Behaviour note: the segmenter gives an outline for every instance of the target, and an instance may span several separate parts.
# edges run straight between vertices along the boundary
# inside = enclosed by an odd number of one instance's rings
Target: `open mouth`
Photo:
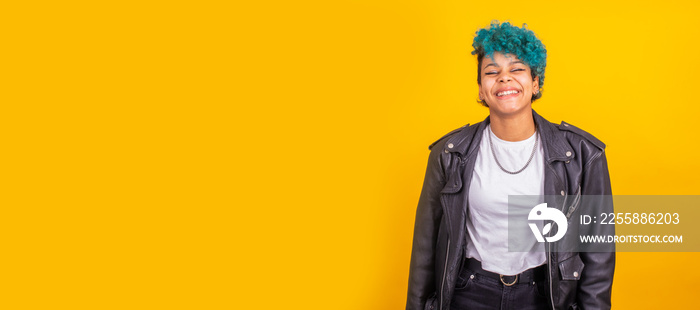
[[[518,94],[519,93],[521,93],[517,90],[508,90],[506,91],[498,92],[497,95],[497,97],[505,97]]]

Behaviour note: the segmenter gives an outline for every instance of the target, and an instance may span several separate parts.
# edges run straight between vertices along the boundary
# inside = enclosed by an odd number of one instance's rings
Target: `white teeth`
[[[516,90],[510,90],[508,91],[500,92],[496,95],[499,96],[504,96],[517,93],[519,92]]]

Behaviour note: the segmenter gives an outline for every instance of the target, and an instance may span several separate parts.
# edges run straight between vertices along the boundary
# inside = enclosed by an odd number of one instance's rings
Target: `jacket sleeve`
[[[428,299],[436,293],[435,277],[435,252],[438,230],[443,211],[441,206],[440,193],[445,184],[445,177],[441,159],[441,154],[444,142],[433,146],[429,156],[424,180],[416,212],[414,231],[410,264],[406,310],[423,310]]]
[[[615,257],[614,244],[608,252],[583,252],[579,253],[584,266],[578,286],[577,297],[577,303],[581,308],[586,310],[611,308],[611,294],[615,263]],[[601,155],[594,159],[587,166],[583,175],[581,191],[583,195],[596,195],[595,207],[587,211],[592,215],[604,213],[614,213],[613,208],[611,186],[606,156],[604,150]],[[610,225],[604,225],[605,234],[614,234],[614,224]]]

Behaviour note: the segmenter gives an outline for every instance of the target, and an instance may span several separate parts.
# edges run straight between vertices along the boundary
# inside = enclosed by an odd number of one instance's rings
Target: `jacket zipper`
[[[551,243],[548,243],[549,250],[547,251],[548,259],[548,276],[549,280],[550,298],[551,303],[552,307],[553,310],[557,310],[556,309],[554,305],[553,293],[552,274],[552,268],[551,247]]]
[[[548,241],[547,246],[548,244],[549,251],[547,251],[548,259],[548,270],[549,270],[548,274],[549,280],[550,296],[550,300],[552,305],[552,309],[556,310],[555,305],[554,307],[553,290],[553,285],[552,280],[553,282],[552,273],[552,256],[551,258],[552,252],[551,247],[553,246]],[[563,205],[565,209],[567,204],[568,195],[565,195]]]
[[[547,246],[548,250],[547,252],[548,268],[549,290],[550,299],[551,305],[553,310],[557,310],[554,303],[553,291],[552,264],[552,256],[551,243],[547,242]],[[546,165],[552,172],[555,178],[559,183],[563,183],[559,178],[554,169],[547,163]],[[565,195],[564,201],[565,203],[569,195]],[[566,206],[566,203],[563,204]]]
[[[444,281],[445,283],[447,264],[449,256],[449,250],[450,240],[448,236],[447,245],[447,249],[444,267],[443,275],[441,283],[440,296],[440,305],[439,309],[442,310],[443,305],[444,287]]]

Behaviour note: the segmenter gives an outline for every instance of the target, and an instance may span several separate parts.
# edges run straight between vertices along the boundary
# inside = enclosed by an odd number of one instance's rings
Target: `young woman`
[[[539,242],[534,237],[518,239],[518,247],[527,251],[509,251],[508,218],[508,195],[534,195],[565,213],[564,206],[546,197],[560,197],[565,201],[577,201],[583,195],[611,195],[611,186],[603,143],[588,133],[567,123],[555,124],[549,122],[532,109],[532,102],[541,97],[546,63],[546,48],[531,30],[495,22],[488,28],[478,30],[473,45],[478,62],[479,101],[489,109],[489,115],[484,121],[454,130],[432,144],[425,178],[417,209],[409,278],[407,309],[453,309],[608,309],[611,305],[611,293],[615,252],[555,251],[550,244]],[[594,205],[595,212],[613,212],[611,203]]]

